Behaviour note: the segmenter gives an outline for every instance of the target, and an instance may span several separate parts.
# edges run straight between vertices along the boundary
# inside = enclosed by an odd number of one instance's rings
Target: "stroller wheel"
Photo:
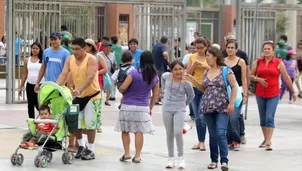
[[[63,153],[62,155],[62,159],[61,157],[63,163],[66,164],[68,164],[67,159],[66,155],[67,157],[67,153]]]
[[[74,160],[74,154],[70,152],[68,152],[66,156],[67,163],[69,164],[73,164]]]
[[[17,158],[17,154],[14,153],[13,155],[12,153],[11,160],[12,165],[16,165],[17,163],[16,162]]]
[[[40,159],[39,155],[37,155],[34,160],[34,164],[36,167],[40,167]]]
[[[40,167],[45,168],[47,166],[47,162],[48,160],[47,156],[44,155],[40,157]]]
[[[18,155],[17,153],[16,164],[20,166],[23,164],[24,158],[23,154],[19,153]]]
[[[49,163],[50,162],[51,162],[53,158],[53,156],[52,152],[46,152],[45,156],[46,155]]]

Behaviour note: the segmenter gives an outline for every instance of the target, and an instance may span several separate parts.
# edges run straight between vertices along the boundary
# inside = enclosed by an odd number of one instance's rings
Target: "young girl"
[[[287,56],[283,62],[285,66],[286,70],[292,81],[293,83],[294,81],[296,76],[299,72],[297,66],[296,55],[296,51],[294,50],[289,50]],[[280,100],[281,100],[286,90],[290,91],[289,87],[285,84],[284,80],[282,78],[282,85],[280,95]],[[289,103],[292,103],[292,93],[289,93]]]
[[[164,124],[166,129],[167,140],[167,144],[169,156],[168,163],[166,168],[170,168],[174,167],[174,138],[176,139],[179,161],[179,168],[183,169],[185,167],[185,163],[183,157],[183,134],[182,132],[184,124],[185,118],[186,107],[193,99],[195,95],[193,89],[191,85],[188,81],[184,81],[182,78],[184,71],[184,65],[180,61],[176,60],[170,64],[171,73],[166,72],[162,75],[161,79],[162,87],[162,91],[164,92],[162,112]]]
[[[34,90],[35,85],[37,81],[40,68],[41,68],[43,51],[42,47],[40,43],[34,42],[31,46],[31,55],[30,57],[25,59],[24,62],[23,72],[21,84],[18,91],[19,96],[22,96],[23,89],[26,81],[27,81],[26,88],[26,94],[28,102],[28,114],[29,118],[35,118],[35,108],[39,111],[38,98],[37,94]],[[42,81],[40,82],[43,82],[43,78]]]

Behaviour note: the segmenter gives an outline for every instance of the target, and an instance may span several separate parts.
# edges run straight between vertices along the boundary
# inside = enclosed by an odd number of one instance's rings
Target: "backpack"
[[[222,74],[223,72],[223,78],[226,86],[229,102],[231,98],[231,91],[232,93],[231,85],[230,87],[227,77],[228,79],[228,71],[229,67],[224,66],[223,69]],[[242,91],[237,82],[238,81],[236,81],[237,91],[237,95],[234,103],[234,107],[239,107],[242,102]],[[234,79],[236,80],[236,78]]]
[[[125,70],[123,70],[120,68],[117,79],[117,87],[119,88],[125,80],[128,74],[127,72],[132,66],[133,65],[129,65]]]

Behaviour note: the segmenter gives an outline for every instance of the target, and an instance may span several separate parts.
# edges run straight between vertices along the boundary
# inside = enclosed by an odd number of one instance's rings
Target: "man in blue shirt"
[[[137,49],[138,47],[138,40],[134,38],[132,38],[131,40],[130,38],[128,45],[133,58],[133,65],[136,69],[140,68],[140,58],[143,51],[139,49]]]
[[[42,65],[38,76],[37,83],[35,87],[35,91],[37,92],[39,88],[39,84],[44,75],[45,75],[45,81],[49,81],[56,82],[63,69],[66,58],[71,55],[69,51],[62,47],[61,46],[62,37],[60,33],[56,32],[55,32],[50,35],[50,38],[52,47],[48,48],[43,52],[43,56]]]
[[[18,65],[19,63],[19,51],[21,51],[22,51],[22,46],[24,46],[24,42],[23,41],[19,36],[17,32],[16,33],[15,48],[15,64]],[[19,50],[19,45],[21,49],[21,50]]]
[[[160,43],[155,44],[153,47],[152,54],[155,62],[155,66],[158,72],[159,80],[161,80],[161,76],[163,73],[168,71],[169,59],[169,54],[168,54],[166,45],[168,41],[168,39],[166,36],[162,36],[160,40]],[[161,99],[159,99],[159,101],[155,104],[161,105]],[[161,85],[161,82],[160,83]]]

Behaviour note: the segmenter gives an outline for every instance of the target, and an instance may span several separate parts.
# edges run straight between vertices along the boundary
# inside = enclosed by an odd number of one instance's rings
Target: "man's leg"
[[[75,156],[76,159],[78,159],[82,157],[83,153],[85,150],[85,143],[82,137],[82,129],[85,129],[83,122],[84,117],[84,113],[82,110],[79,114],[78,121],[78,130],[73,133],[74,137],[75,136],[79,146],[77,150],[77,154]]]
[[[89,101],[87,104],[84,110],[84,116],[86,128],[87,135],[88,141],[88,147],[84,152],[81,158],[83,160],[90,160],[95,158],[94,149],[94,143],[96,134],[96,130],[97,130],[101,122],[101,117],[99,117],[100,115],[101,110],[100,106],[102,101],[101,99],[95,99],[97,100]]]

